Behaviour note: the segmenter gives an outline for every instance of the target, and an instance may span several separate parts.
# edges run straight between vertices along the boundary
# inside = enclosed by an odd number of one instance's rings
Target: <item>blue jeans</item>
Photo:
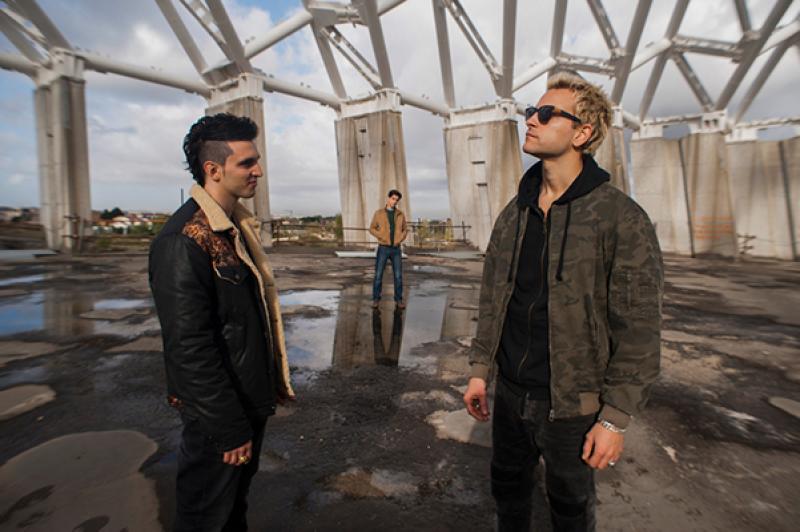
[[[583,416],[549,421],[550,401],[536,400],[518,393],[510,388],[498,376],[492,422],[493,453],[491,467],[491,489],[497,503],[498,532],[530,531],[533,492],[535,485],[535,470],[542,455],[545,462],[545,481],[553,530],[557,532],[593,532],[595,528],[595,508],[596,500],[593,470],[580,459],[585,435],[595,422],[596,415]]]
[[[394,247],[390,246],[379,245],[377,250],[376,259],[376,268],[373,286],[373,293],[372,300],[376,301],[381,299],[383,274],[387,261],[391,259],[394,281],[394,300],[398,302],[403,300],[402,277],[402,252],[399,246]]]
[[[253,476],[258,472],[260,452],[264,434],[265,422],[253,420],[252,458],[246,465],[240,466],[227,465],[222,460],[222,454],[210,438],[198,430],[197,421],[185,419],[181,445],[178,453],[177,502],[174,532],[199,532],[246,531],[247,496]]]

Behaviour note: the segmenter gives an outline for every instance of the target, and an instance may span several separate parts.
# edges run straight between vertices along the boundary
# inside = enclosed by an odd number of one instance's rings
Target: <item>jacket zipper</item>
[[[542,215],[543,231],[543,235],[545,238],[544,244],[540,256],[540,270],[545,276],[544,281],[540,283],[540,290],[533,302],[528,309],[527,323],[528,333],[528,341],[526,344],[526,349],[523,357],[518,367],[517,374],[518,382],[521,382],[521,371],[528,356],[532,339],[531,322],[532,318],[531,314],[533,309],[538,302],[543,292],[544,283],[547,282],[546,276],[546,272],[544,272],[544,257],[546,252],[549,247],[548,242],[548,236],[549,232],[547,226],[547,215]],[[542,211],[537,211],[537,215]]]
[[[553,405],[554,400],[553,385],[554,381],[551,358],[552,350],[551,348],[552,336],[550,328],[552,320],[551,321],[550,308],[551,292],[548,290],[547,312],[548,320],[547,324],[548,328],[548,357],[547,359],[550,372],[550,380],[549,384],[550,394],[550,407],[548,419],[552,423],[555,419],[555,409]],[[549,284],[549,270],[544,281]],[[548,241],[547,245],[548,253],[550,248],[549,243],[549,230],[548,233]],[[551,209],[556,206],[554,204]]]
[[[521,249],[522,241],[524,239],[527,223],[527,217],[529,214],[530,209],[528,207],[522,214],[518,214],[518,216],[524,216],[525,222],[522,226],[522,232],[516,247],[512,252],[512,265],[513,277],[506,290],[506,293],[503,298],[503,304],[501,305],[502,313],[501,320],[505,320],[508,303],[513,292],[513,288],[516,280],[516,268],[519,257],[517,248]],[[497,335],[497,338],[490,352],[489,368],[492,368],[495,362],[497,350],[498,350],[502,335]]]

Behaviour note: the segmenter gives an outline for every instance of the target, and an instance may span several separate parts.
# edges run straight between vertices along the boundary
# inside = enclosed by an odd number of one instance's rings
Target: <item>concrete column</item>
[[[501,100],[491,105],[464,109],[452,112],[444,131],[451,217],[455,226],[464,223],[470,227],[467,234],[467,239],[481,250],[486,249],[494,222],[502,209],[515,194],[522,171],[520,144],[517,127],[515,104],[508,100]]]
[[[49,248],[69,252],[80,249],[84,237],[91,235],[92,214],[91,209],[88,142],[85,108],[85,86],[82,60],[61,52],[54,52],[52,60],[53,66],[51,70],[42,70],[39,74],[34,95],[36,117],[40,186],[40,216]]]
[[[791,214],[787,207],[791,206],[787,197],[786,182],[783,175],[780,142],[749,141],[729,142],[727,148],[734,210],[740,250],[743,254],[793,260],[794,256],[792,248],[792,233],[790,225]]]
[[[344,230],[344,243],[349,244],[376,242],[367,230],[374,212],[385,204],[388,190],[397,189],[404,195],[399,208],[406,214],[408,221],[413,220],[411,211],[403,136],[399,94],[396,90],[385,89],[370,97],[342,104],[340,115],[335,124],[340,196],[343,227],[352,229]]]
[[[782,176],[784,180],[785,198],[787,198],[786,209],[790,232],[790,245],[793,255],[793,260],[800,260],[800,135],[780,142],[780,152],[782,163]]]
[[[599,166],[607,171],[611,174],[611,183],[624,192],[629,195],[631,194],[627,152],[625,142],[621,108],[617,107],[614,110],[614,114],[612,126],[608,130],[606,137],[595,153],[595,158]]]
[[[734,215],[731,196],[729,167],[725,139],[723,132],[707,132],[701,131],[688,135],[680,140],[686,182],[691,225],[695,254],[707,253],[734,257],[738,251]]]
[[[689,255],[693,254],[689,215],[687,207],[687,194],[682,170],[679,141],[660,138],[660,128],[655,134],[646,136],[635,134],[630,144],[631,156],[631,173],[635,181],[636,197],[637,201],[644,209],[655,226],[660,245],[663,251]]]
[[[263,98],[263,82],[251,74],[241,74],[239,77],[213,90],[205,115],[210,115],[225,112],[240,116],[246,116],[255,122],[259,130],[258,135],[255,140],[255,145],[261,156],[261,164],[264,176],[258,181],[255,197],[241,201],[261,222],[261,237],[264,247],[272,247],[271,218],[267,162],[266,139]]]

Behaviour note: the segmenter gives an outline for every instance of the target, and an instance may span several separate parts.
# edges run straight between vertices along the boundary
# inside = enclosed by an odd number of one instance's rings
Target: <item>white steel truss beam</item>
[[[502,77],[499,83],[496,84],[497,94],[500,98],[511,98],[512,94],[514,63],[516,24],[517,4],[517,0],[504,0],[503,13],[503,44],[502,67]]]
[[[440,65],[444,97],[447,105],[451,108],[456,106],[455,94],[451,54],[447,24],[445,6],[443,0],[432,0],[433,11]]]
[[[689,0],[678,0],[672,14],[665,34],[664,39],[670,43],[670,47],[668,47],[656,56],[656,62],[653,68],[640,104],[639,115],[640,120],[644,119],[652,103],[653,98],[661,78],[666,63],[668,50],[670,49],[672,40],[677,33],[688,7]]]
[[[652,0],[639,0],[630,29],[623,56],[617,60],[615,71],[615,81],[611,96],[613,102],[620,104],[640,41],[643,29],[647,19],[652,2]]]
[[[493,83],[498,82],[502,77],[502,69],[485,43],[458,0],[444,0],[445,5],[450,12],[454,20],[477,55],[479,59],[486,68]]]
[[[762,54],[782,44],[785,40],[790,39],[800,33],[800,17],[795,19],[795,20],[788,24],[778,28],[774,31],[765,44],[760,53]]]
[[[548,57],[543,60],[534,64],[521,74],[514,80],[512,90],[515,92],[549,71],[559,64],[553,57]]]
[[[551,42],[550,57],[554,58],[560,55],[562,50],[564,29],[566,20],[567,0],[556,0],[556,4],[554,8],[554,15],[551,36]]]
[[[587,0],[587,3],[602,34],[608,48],[612,53],[620,48],[620,44],[615,33],[601,0]]]
[[[313,22],[312,27],[313,34],[321,57],[332,87],[337,97],[341,99],[347,99],[347,93],[342,80],[338,66],[333,55],[329,39],[329,33],[323,28]]]
[[[45,63],[45,59],[26,36],[23,32],[23,28],[11,17],[4,11],[0,10],[0,30],[17,49],[30,61],[40,64]]]
[[[57,47],[67,49],[72,49],[71,45],[49,18],[34,0],[21,0],[10,4],[19,12],[32,22],[45,38],[48,44],[48,48],[53,47]]]
[[[336,96],[320,91],[316,90],[302,84],[297,84],[278,79],[270,75],[260,76],[262,80],[264,90],[268,92],[276,92],[316,102],[338,110],[341,104],[340,100]]]
[[[665,38],[659,40],[649,44],[640,52],[635,57],[631,70],[636,70],[651,60],[669,50],[672,48],[672,40]]]
[[[18,11],[13,10],[14,3],[6,1],[8,7],[0,8],[0,10],[13,20],[20,31],[32,41],[40,45],[44,49],[48,49],[48,44],[46,39],[40,31]]]
[[[382,88],[394,88],[394,83],[391,72],[390,63],[380,20],[377,8],[376,0],[355,0],[354,4],[357,8],[368,29],[373,50],[379,73]]]
[[[681,35],[677,35],[672,39],[673,45],[673,49],[681,53],[693,53],[730,58],[737,62],[741,59],[742,51],[737,43],[719,40],[702,38],[690,37]]]
[[[747,8],[745,0],[734,0],[734,3],[742,32],[747,32],[751,31],[752,27],[748,9]]]
[[[557,57],[558,65],[572,69],[608,75],[613,76],[615,72],[615,68],[608,61],[597,58],[564,53],[563,52]]]
[[[0,68],[11,70],[25,74],[31,77],[35,77],[37,72],[37,65],[31,62],[23,56],[20,55],[4,53],[0,52]]]
[[[127,64],[102,56],[81,50],[72,53],[84,60],[86,67],[101,73],[112,73],[132,78],[181,89],[208,98],[211,94],[209,87],[200,80],[192,80],[164,73],[156,69]]]
[[[252,72],[253,68],[249,61],[245,56],[244,50],[241,42],[225,9],[220,0],[206,0],[212,16],[217,27],[221,33],[226,45],[223,49],[227,56],[237,67],[242,72]]]
[[[716,110],[724,109],[729,103],[744,77],[759,54],[770,35],[777,25],[783,15],[792,3],[792,0],[778,0],[759,31],[758,37],[754,40],[747,44],[741,60],[719,97],[716,103]]]
[[[198,73],[202,75],[206,71],[207,67],[206,63],[202,55],[194,40],[180,17],[171,0],[155,0],[164,17]]]
[[[713,109],[713,102],[705,88],[691,67],[682,53],[674,52],[670,56],[687,82],[695,96],[705,111],[709,111]]]
[[[774,50],[751,85],[741,102],[734,119],[734,123],[738,123],[747,111],[769,77],[788,49],[794,45],[800,46],[800,33],[792,39],[786,40]]]
[[[322,35],[326,38],[367,82],[376,90],[381,89],[381,82],[378,72],[360,52],[333,26],[321,30]]]

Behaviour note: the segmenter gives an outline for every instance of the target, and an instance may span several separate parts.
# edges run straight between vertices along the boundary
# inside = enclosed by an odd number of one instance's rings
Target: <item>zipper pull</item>
[[[551,422],[553,422],[555,418],[555,413],[554,409],[551,408],[549,412],[549,415],[548,420]]]

